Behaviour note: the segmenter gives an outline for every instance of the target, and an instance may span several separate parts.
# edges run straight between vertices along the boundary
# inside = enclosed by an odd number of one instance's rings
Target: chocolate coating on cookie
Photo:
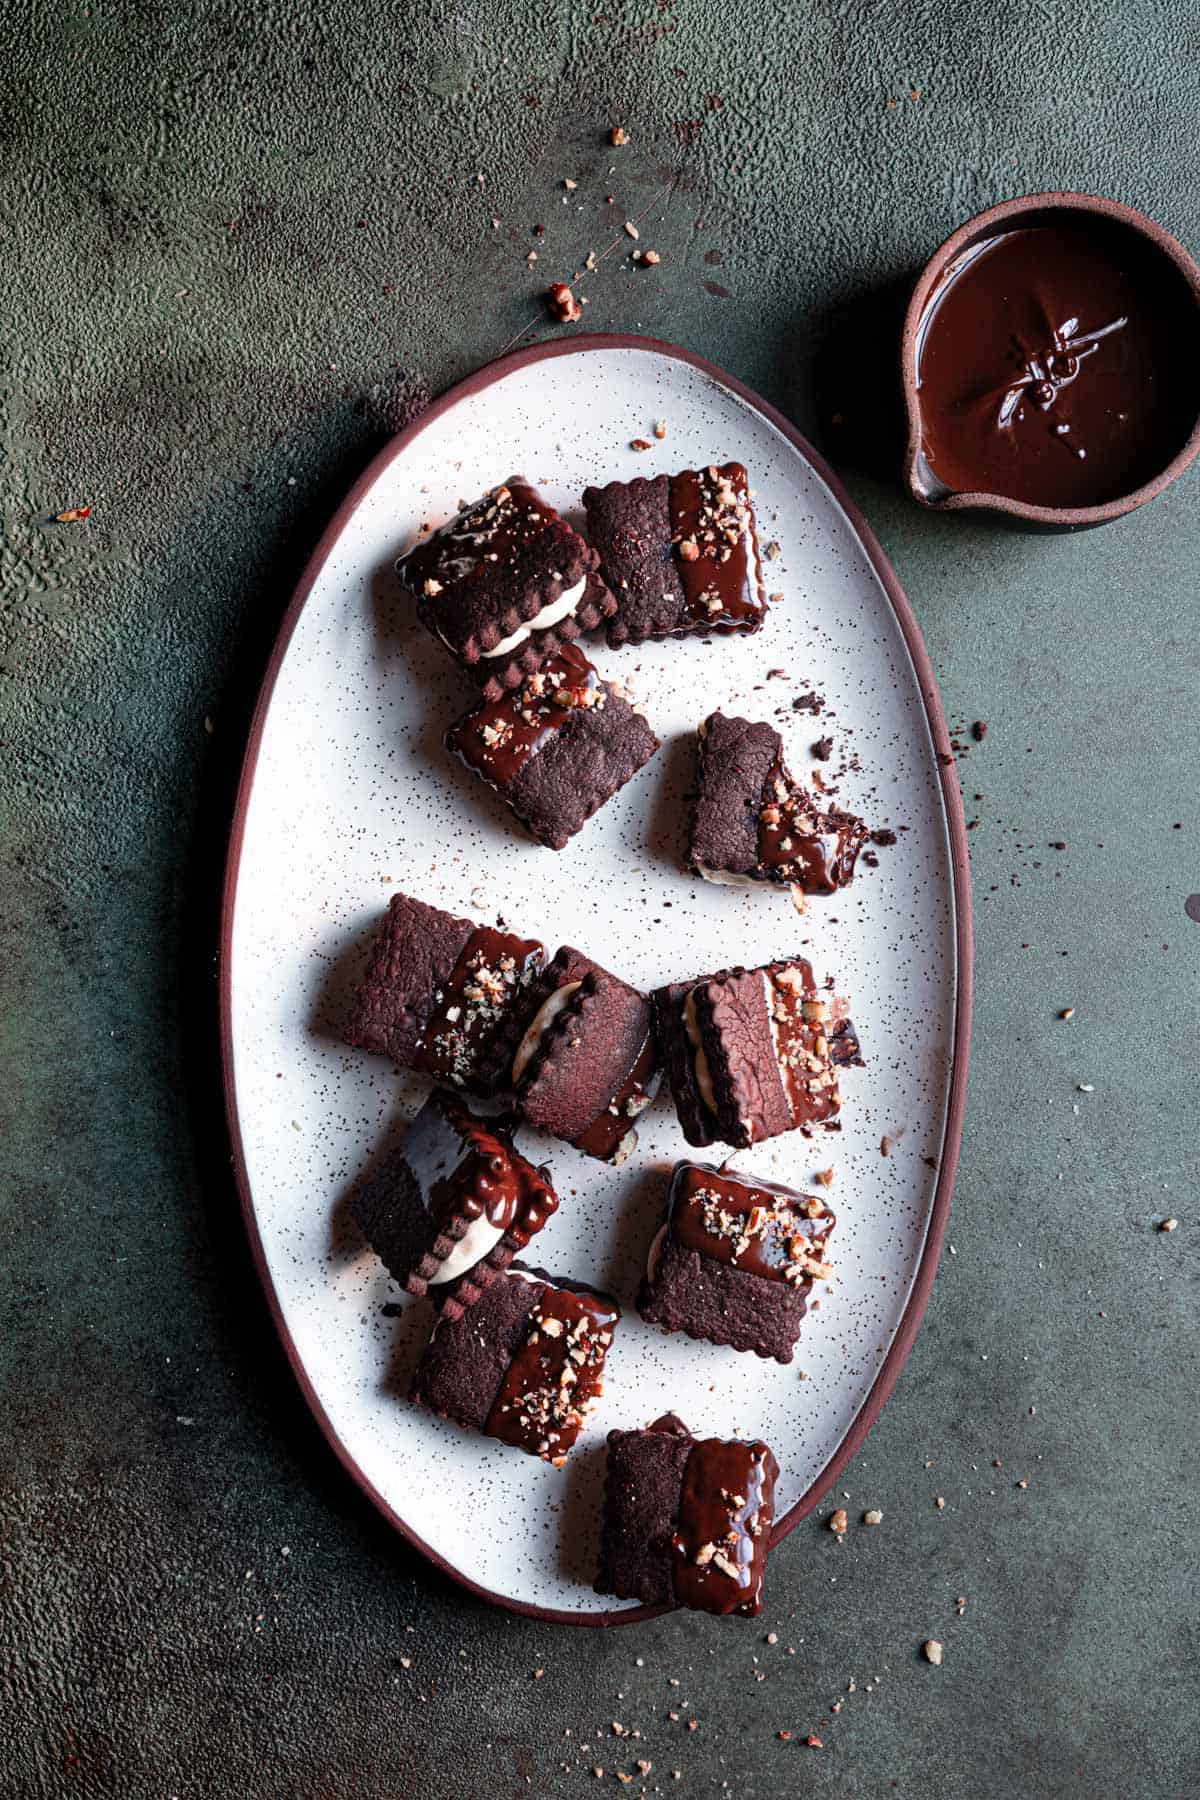
[[[454,1280],[454,1291],[443,1299],[447,1312],[470,1305],[552,1215],[558,1202],[546,1173],[521,1156],[497,1121],[477,1119],[455,1094],[437,1089],[422,1107],[396,1151],[355,1193],[350,1209],[363,1234],[397,1281],[416,1296]]]
[[[779,1470],[769,1447],[758,1441],[695,1439],[674,1415],[666,1415],[644,1431],[610,1432],[597,1591],[652,1604],[676,1603],[713,1613],[755,1616],[761,1611],[763,1579],[774,1512],[774,1489]]]
[[[402,1066],[415,1068],[474,1092],[490,1091],[489,1055],[493,1038],[543,962],[542,944],[461,919],[404,894],[393,895],[374,943],[344,1037],[354,1047],[390,1056]]]
[[[844,1041],[836,1032],[845,1015],[844,1003],[815,985],[810,965],[801,958],[748,970],[739,968],[657,990],[653,999],[659,1041],[679,1118],[688,1142],[701,1145],[719,1140],[741,1147],[792,1129],[832,1126],[841,1104],[836,1070],[835,1047],[857,1052],[857,1038]]]
[[[638,991],[567,945],[555,957],[539,987],[547,997],[513,1063],[518,1103],[527,1122],[604,1161],[622,1158],[632,1146],[632,1124],[653,1098],[659,1083],[659,1065],[650,1004]]]
[[[586,489],[583,497],[591,540],[599,553],[601,571],[617,604],[608,628],[609,644],[639,643],[649,638],[758,629],[765,615],[754,522],[745,469],[738,463]]]
[[[492,698],[513,685],[582,631],[595,628],[616,606],[596,574],[597,554],[531,485],[516,478],[494,489],[414,547],[396,564],[400,578],[416,599],[421,621],[447,646]]]
[[[854,814],[819,805],[817,796],[794,778],[784,762],[781,736],[771,726],[713,713],[700,726],[697,741],[697,783],[689,836],[688,865],[708,880],[746,886],[762,884],[788,885],[808,894],[832,893],[849,882],[868,829]]]
[[[413,1381],[410,1398],[450,1419],[560,1466],[577,1438],[588,1409],[601,1390],[604,1363],[620,1313],[616,1301],[585,1286],[549,1278],[542,1271],[513,1268],[500,1274],[471,1309],[455,1317],[444,1309],[438,1317]]]
[[[596,811],[635,775],[660,746],[642,715],[600,678],[578,647],[569,644],[515,687],[461,719],[446,735],[446,747],[498,792],[535,838],[552,849],[562,849]]]
[[[687,1162],[678,1165],[672,1178],[666,1220],[655,1240],[637,1302],[641,1317],[666,1329],[789,1363],[814,1281],[832,1276],[824,1247],[835,1218],[820,1199],[751,1177]]]

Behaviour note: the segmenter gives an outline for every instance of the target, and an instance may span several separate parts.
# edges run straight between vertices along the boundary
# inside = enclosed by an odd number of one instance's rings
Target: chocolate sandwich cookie
[[[393,895],[370,956],[345,1034],[347,1045],[392,1057],[397,1062],[478,1094],[492,1090],[491,1046],[545,958],[542,944],[459,918],[403,894]]]
[[[369,1244],[401,1285],[417,1296],[455,1284],[442,1298],[442,1309],[452,1318],[471,1305],[556,1210],[558,1202],[545,1170],[534,1166],[517,1151],[499,1121],[476,1118],[455,1094],[436,1089],[421,1109],[396,1150],[352,1198],[350,1210]]]
[[[597,573],[598,555],[529,483],[515,479],[494,489],[415,546],[396,563],[400,579],[416,599],[419,616],[492,700],[552,657],[564,643],[597,626],[616,610],[615,600]]]
[[[807,894],[830,894],[851,881],[858,855],[869,833],[863,821],[851,813],[821,805],[817,796],[786,769],[781,735],[766,723],[727,717],[717,711],[699,726],[696,794],[691,819],[688,852],[689,867],[708,881],[734,886],[787,885]]]
[[[753,513],[744,468],[736,462],[587,489],[583,496],[589,535],[600,557],[600,570],[617,604],[606,633],[611,646],[680,635],[756,631],[762,625],[766,611]]]
[[[825,1244],[836,1220],[821,1200],[764,1180],[687,1161],[676,1166],[670,1186],[666,1219],[653,1241],[637,1304],[640,1316],[664,1329],[790,1363],[814,1280],[832,1277]]]
[[[660,746],[644,717],[608,683],[603,683],[578,647],[570,643],[513,687],[465,716],[446,733],[445,746],[497,792],[538,841],[555,850],[560,850],[597,810],[634,776]]]
[[[620,1164],[637,1143],[634,1122],[652,1101],[662,1080],[650,1004],[643,995],[572,947],[564,945],[546,967],[536,985],[536,1007],[513,1055],[509,1082],[527,1124],[565,1141],[596,1159]]]
[[[601,1392],[605,1360],[621,1312],[615,1301],[593,1290],[513,1266],[498,1275],[469,1310],[456,1316],[443,1306],[414,1377],[409,1399],[451,1420],[561,1467],[579,1434],[590,1406]]]
[[[774,1489],[780,1471],[770,1449],[761,1441],[695,1439],[677,1417],[668,1413],[643,1431],[610,1431],[601,1548],[595,1591],[650,1604],[677,1604],[714,1613],[756,1616],[761,1612],[763,1580],[774,1512]]]
[[[834,1128],[840,1102],[837,1067],[860,1060],[857,1036],[846,1015],[845,1002],[816,986],[810,964],[801,958],[749,970],[739,968],[658,989],[652,997],[660,1047],[680,1122],[689,1143],[703,1146],[718,1140],[740,1147],[796,1129]]]

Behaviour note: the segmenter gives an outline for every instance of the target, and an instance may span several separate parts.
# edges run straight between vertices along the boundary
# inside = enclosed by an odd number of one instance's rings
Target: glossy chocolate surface
[[[458,1086],[469,1084],[475,1077],[481,1053],[504,1018],[507,1009],[540,968],[544,949],[537,940],[524,940],[485,926],[475,927],[445,984],[438,990],[410,1066]]]
[[[753,522],[745,468],[734,463],[699,471],[686,471],[670,477],[669,520],[676,564],[688,609],[691,629],[700,623],[718,631],[758,624],[763,616]]]
[[[840,1092],[831,1049],[831,1031],[845,1011],[844,1002],[817,988],[811,967],[803,958],[770,965],[763,971],[764,995],[771,1021],[778,1064],[794,1127],[827,1121],[840,1110]]]
[[[675,1554],[673,1580],[676,1597],[687,1606],[720,1614],[737,1613],[753,1617],[761,1611],[763,1578],[773,1512],[773,1493],[779,1467],[765,1443],[707,1439],[694,1442],[685,1466],[673,1547]]]
[[[605,1110],[574,1141],[574,1147],[594,1158],[607,1161],[616,1156],[638,1117],[652,1102],[660,1086],[662,1073],[652,1030],[648,1030],[633,1067]]]
[[[1030,504],[1066,508],[1096,506],[1131,493],[1157,476],[1184,445],[1200,411],[1200,358],[1197,354],[1198,309],[1186,280],[1166,256],[1133,231],[1110,221],[1079,214],[1069,223],[1037,224],[1000,232],[966,251],[932,296],[919,329],[916,364],[923,453],[935,490],[993,493]]]
[[[760,813],[758,828],[758,868],[767,879],[799,887],[808,894],[831,893],[850,882],[859,853],[868,835],[864,822],[855,815],[837,810],[819,811],[812,795],[789,777],[780,757],[772,770],[767,785],[768,798]]]
[[[757,1276],[801,1288],[809,1288],[814,1280],[829,1278],[834,1272],[825,1260],[825,1244],[836,1218],[820,1199],[774,1184],[699,1164],[680,1163],[675,1170],[670,1189],[668,1222],[671,1235],[685,1248]]]
[[[404,1138],[403,1153],[427,1213],[438,1231],[444,1231],[458,1216],[470,1221],[481,1217],[516,1240],[516,1248],[522,1248],[557,1208],[557,1199],[544,1176],[518,1153],[508,1138],[474,1116],[451,1094],[435,1092],[417,1115]]]
[[[549,1285],[542,1290],[528,1319],[528,1334],[506,1372],[484,1428],[487,1434],[560,1467],[578,1436],[588,1406],[601,1391],[604,1362],[619,1315],[615,1303],[589,1291]]]
[[[576,646],[568,643],[538,671],[530,675],[518,686],[466,716],[447,732],[444,745],[464,763],[495,787],[510,785],[528,761],[542,748],[576,708],[603,707],[608,695],[593,666]]]
[[[433,600],[442,588],[486,575],[486,564],[506,559],[536,536],[558,515],[527,483],[514,480],[495,489],[427,537],[396,564],[400,579],[414,594]]]

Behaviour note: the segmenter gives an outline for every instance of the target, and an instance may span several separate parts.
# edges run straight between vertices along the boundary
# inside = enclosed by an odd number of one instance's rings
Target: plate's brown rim
[[[349,519],[383,471],[435,419],[459,402],[516,370],[549,357],[609,349],[642,349],[686,362],[739,396],[768,420],[797,448],[846,512],[892,606],[914,666],[929,725],[949,830],[956,931],[957,987],[950,1087],[942,1149],[928,1231],[912,1288],[894,1340],[849,1431],[822,1474],[774,1526],[770,1544],[773,1549],[812,1509],[856,1452],[882,1408],[906,1360],[932,1288],[949,1210],[962,1132],[972,1007],[972,923],[968,848],[962,800],[933,670],[911,607],[877,539],[833,471],[789,421],[750,388],[694,352],[660,340],[628,334],[591,333],[539,343],[500,357],[451,387],[374,458],[339,506],[310,558],[275,637],[253,714],[233,812],[223,888],[219,951],[219,1006],[225,1107],[236,1186],[252,1255],[284,1351],[316,1422],[349,1477],[408,1542],[440,1570],[470,1593],[521,1615],[552,1623],[599,1626],[639,1622],[673,1609],[663,1604],[585,1613],[541,1607],[496,1593],[471,1579],[423,1541],[365,1477],[331,1423],[314,1390],[284,1318],[268,1269],[251,1198],[233,1080],[231,953],[234,908],[247,813],[266,717],[284,655],[308,596]]]
[[[934,500],[922,492],[917,475],[921,435],[916,383],[916,345],[921,318],[931,295],[947,264],[983,232],[1034,211],[1089,212],[1124,226],[1146,239],[1175,265],[1189,284],[1200,308],[1200,267],[1185,246],[1154,219],[1125,203],[1083,192],[1050,190],[1016,197],[987,208],[965,221],[936,248],[921,270],[909,301],[901,337],[901,379],[908,429],[903,469],[905,485],[916,503],[932,511],[984,510],[1008,515],[1028,523],[1072,530],[1116,521],[1156,498],[1182,474],[1200,452],[1200,416],[1177,454],[1157,475],[1137,489],[1102,504],[1074,508],[1037,505],[981,490],[959,491]]]

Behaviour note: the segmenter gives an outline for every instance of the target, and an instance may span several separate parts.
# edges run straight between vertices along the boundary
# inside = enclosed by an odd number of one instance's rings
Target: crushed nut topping
[[[551,285],[546,291],[546,303],[551,316],[561,323],[575,323],[581,316],[582,309],[580,303],[573,294],[568,284],[560,282]]]
[[[798,1216],[814,1221],[832,1217],[814,1196],[797,1203],[762,1190],[760,1199],[745,1213],[728,1207],[719,1191],[709,1188],[695,1188],[689,1196],[689,1203],[696,1208],[703,1231],[711,1238],[731,1246],[731,1261],[736,1263],[755,1247],[766,1261],[774,1251],[780,1258],[784,1279],[795,1284],[807,1278],[828,1279],[834,1275],[833,1267],[814,1254],[814,1243],[797,1230]]]

